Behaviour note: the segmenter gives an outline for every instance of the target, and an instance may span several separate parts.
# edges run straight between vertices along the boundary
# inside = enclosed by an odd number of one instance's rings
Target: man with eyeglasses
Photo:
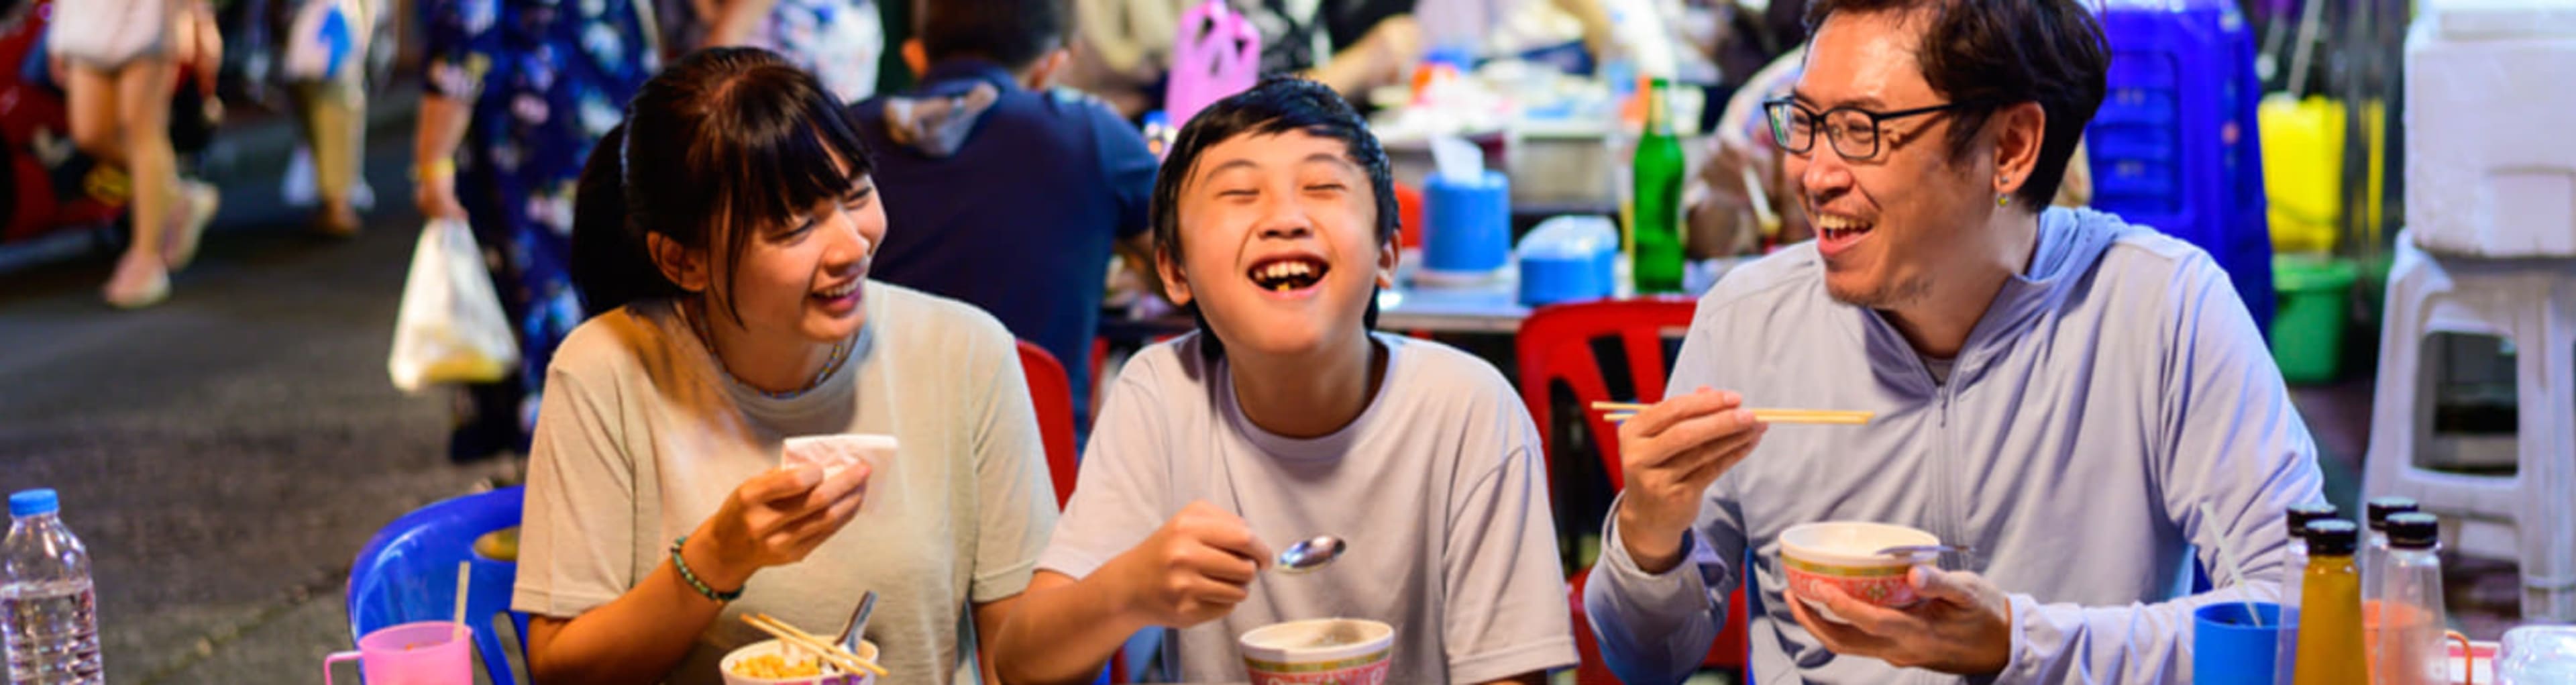
[[[1819,236],[1727,275],[1701,302],[1668,384],[1677,392],[1621,426],[1626,488],[1605,525],[1604,553],[1585,589],[1585,603],[1610,668],[1629,683],[1678,682],[1703,661],[1737,583],[1751,582],[1752,676],[1759,682],[2173,682],[2187,679],[2190,612],[2206,603],[2278,597],[2288,507],[2320,497],[2314,446],[2259,335],[2222,271],[2198,248],[2102,213],[2045,207],[2104,92],[2109,56],[2097,21],[2075,0],[1825,0],[1812,4],[1807,62],[1790,96],[1764,106],[1796,195]],[[1911,525],[1963,549],[1906,574],[1923,600],[1904,608],[1879,608],[1829,587],[1787,588],[1778,537],[1787,527],[1826,520]],[[1864,426],[1764,425],[1751,406],[1875,411]],[[2215,591],[2187,595],[2195,565],[2208,570]]]

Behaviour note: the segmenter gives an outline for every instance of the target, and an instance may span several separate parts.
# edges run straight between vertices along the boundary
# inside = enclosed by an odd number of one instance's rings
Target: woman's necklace
[[[716,350],[715,338],[707,326],[703,312],[694,304],[679,307],[682,316],[710,353],[719,372],[732,382],[770,399],[787,400],[796,398],[818,387],[828,378],[844,365],[852,348],[851,338],[845,338],[835,343],[827,363],[801,387],[785,391],[775,392],[764,390],[742,381],[727,369],[720,354]]]

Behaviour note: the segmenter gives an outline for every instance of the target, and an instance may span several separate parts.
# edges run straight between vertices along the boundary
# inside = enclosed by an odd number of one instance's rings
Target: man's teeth
[[[853,281],[843,286],[825,291],[820,296],[827,298],[836,298],[848,295],[856,290],[860,284],[857,280]]]
[[[1817,229],[1828,237],[1839,238],[1867,231],[1872,225],[1857,220],[1844,217],[1827,215],[1818,217],[1815,223]]]

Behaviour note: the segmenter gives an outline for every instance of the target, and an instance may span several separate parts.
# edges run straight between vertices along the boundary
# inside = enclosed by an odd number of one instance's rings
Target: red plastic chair
[[[1551,387],[1561,382],[1574,393],[1613,491],[1624,487],[1624,472],[1616,438],[1616,426],[1588,409],[1592,402],[1620,400],[1651,402],[1663,399],[1668,373],[1663,353],[1666,338],[1685,334],[1696,310],[1693,300],[1674,297],[1654,297],[1545,306],[1536,310],[1523,323],[1516,338],[1520,386],[1524,401],[1538,426],[1542,445],[1554,447]],[[1748,642],[1743,589],[1740,585],[1728,603],[1728,617],[1702,666],[1744,672]],[[1581,594],[1589,569],[1577,573],[1570,583],[1569,600],[1583,662],[1576,675],[1579,683],[1617,683],[1603,662],[1583,608]],[[1591,345],[1599,338],[1616,338],[1625,354],[1636,398],[1611,398],[1602,366]]]
[[[1068,502],[1078,480],[1078,453],[1074,438],[1074,417],[1069,378],[1064,368],[1049,352],[1025,340],[1017,341],[1017,348],[1038,421],[1059,509]],[[1129,671],[1123,649],[1104,670],[1099,683],[1126,683],[1124,675]],[[1104,343],[1095,342],[1091,363],[1096,372],[1106,348]]]
[[[1072,493],[1078,476],[1077,449],[1074,440],[1074,417],[1069,377],[1063,366],[1043,348],[1023,340],[1016,344],[1037,418],[1059,509],[1063,507]]]

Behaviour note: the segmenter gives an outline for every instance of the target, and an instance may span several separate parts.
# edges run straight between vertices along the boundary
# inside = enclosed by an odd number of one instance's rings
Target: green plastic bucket
[[[2270,349],[2287,383],[2310,384],[2333,381],[2339,373],[2349,304],[2349,293],[2358,272],[2352,261],[2313,255],[2282,255],[2274,257],[2274,281],[2278,298],[2276,314],[2271,326]]]

